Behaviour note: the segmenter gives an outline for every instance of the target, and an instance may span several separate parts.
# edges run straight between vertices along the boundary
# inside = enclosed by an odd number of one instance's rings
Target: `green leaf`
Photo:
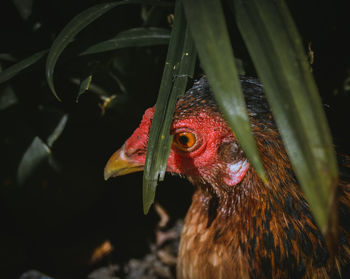
[[[17,9],[18,13],[24,21],[28,20],[28,18],[32,15],[33,5],[34,0],[14,0],[13,3],[13,4]]]
[[[59,138],[63,131],[66,125],[68,119],[68,115],[64,114],[59,120],[56,126],[47,138],[46,144],[40,137],[36,136],[23,155],[18,167],[17,174],[17,181],[19,185],[23,184],[39,170],[40,170],[40,167],[47,163],[56,171],[60,170],[59,164],[57,163],[52,155],[51,148],[55,141]]]
[[[18,103],[18,99],[12,87],[13,86],[6,86],[0,93],[0,111],[12,106]]]
[[[80,96],[86,92],[89,88],[92,80],[92,75],[90,75],[88,76],[81,81],[80,84],[79,90],[76,98],[76,103],[78,103]]]
[[[17,61],[16,60],[11,54],[7,53],[0,53],[0,60],[8,61],[13,62]]]
[[[238,26],[252,58],[260,78],[263,84],[276,121],[280,131],[296,175],[309,202],[311,209],[320,228],[324,234],[327,229],[327,223],[330,215],[331,203],[334,197],[334,192],[337,180],[337,168],[336,159],[329,130],[316,85],[312,76],[303,47],[302,41],[284,1],[258,0],[234,0],[234,7]]]
[[[49,147],[53,147],[52,146],[57,139],[59,138],[63,131],[66,125],[68,119],[68,115],[66,114],[64,114],[53,131],[52,132],[48,137],[47,140],[47,144]]]
[[[21,71],[34,64],[40,60],[43,56],[45,56],[48,51],[49,50],[44,50],[38,52],[27,58],[11,66],[1,72],[0,73],[0,84],[5,82],[7,81],[16,75]]]
[[[169,133],[177,98],[185,92],[188,77],[193,75],[196,57],[194,44],[188,30],[186,28],[186,23],[181,2],[177,0],[175,10],[175,20],[173,29],[171,35],[169,46],[158,97],[155,107],[155,111],[150,130],[150,136],[148,142],[143,181],[143,199],[144,213],[147,214],[154,200],[155,193],[158,180],[163,180],[165,174],[168,157],[172,141],[172,137]]]
[[[55,66],[57,61],[59,57],[62,53],[65,48],[71,43],[77,34],[90,24],[101,16],[109,11],[115,7],[127,4],[144,4],[162,6],[168,6],[171,4],[169,2],[156,0],[124,0],[124,1],[101,4],[92,7],[82,12],[73,18],[63,29],[59,34],[53,43],[50,49],[46,62],[46,78],[48,83],[51,90],[58,100],[61,100],[58,96],[54,87],[53,76]]]
[[[168,29],[152,27],[145,28],[143,27],[141,28],[135,28],[121,32],[117,36],[113,38],[94,45],[85,50],[81,55],[92,54],[97,53],[114,50],[122,48],[133,47],[140,47],[156,45],[164,45],[169,43],[170,33]]]
[[[215,96],[215,98],[228,123],[234,131],[235,136],[246,154],[249,161],[254,167],[261,178],[266,182],[265,172],[256,145],[254,138],[251,132],[247,111],[240,83],[231,45],[229,39],[222,8],[219,0],[187,0],[183,2],[188,23],[197,49],[201,64],[206,74]]]
[[[243,62],[241,59],[237,58],[235,58],[235,63],[237,70],[237,71],[239,75],[244,75],[246,74]]]
[[[31,144],[25,152],[20,162],[17,172],[17,180],[20,185],[24,183],[34,174],[36,170],[38,170],[40,166],[47,161],[51,153],[50,149],[39,137],[35,137]]]
[[[159,7],[152,6],[154,7],[148,7],[143,5],[141,9],[141,18],[143,22],[142,24],[144,27],[148,26],[157,26],[161,25],[164,20],[164,18],[167,14],[167,13],[164,9],[160,9]]]

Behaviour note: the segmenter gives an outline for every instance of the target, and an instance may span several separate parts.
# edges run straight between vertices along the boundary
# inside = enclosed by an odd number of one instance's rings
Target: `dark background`
[[[170,27],[167,18],[172,9],[157,9],[150,18],[142,18],[142,8],[136,4],[114,9],[83,30],[59,60],[54,77],[57,91],[63,101],[59,103],[49,90],[44,77],[44,59],[27,69],[5,84],[0,85],[0,278],[17,278],[28,269],[37,269],[56,278],[85,278],[88,273],[99,266],[143,256],[148,250],[158,218],[153,209],[144,217],[142,209],[142,173],[119,177],[108,182],[103,181],[103,168],[110,155],[120,147],[137,126],[145,109],[155,104],[166,53],[166,46],[125,49],[78,58],[78,53],[93,44],[111,37],[123,30],[141,26]],[[341,150],[348,151],[349,130],[350,70],[348,10],[344,1],[287,1],[304,41],[305,49],[310,41],[315,55],[315,61],[312,67],[337,145]],[[12,56],[0,56],[0,66],[4,69],[40,50],[49,48],[59,31],[78,13],[103,1],[91,0],[60,1],[56,0],[2,0],[0,6],[0,53]],[[190,202],[192,189],[188,182],[168,175],[158,188],[157,199],[169,212],[172,224],[177,219],[183,217]],[[20,179],[17,173],[20,161],[36,136],[45,142],[65,113],[69,119],[62,133],[52,146],[50,158],[39,164],[34,164],[29,176]],[[248,75],[256,75],[232,18],[228,18],[227,22],[230,29],[235,55],[243,61]],[[88,264],[92,251],[107,239],[114,247],[113,253],[93,265]],[[102,94],[90,90],[81,96],[77,104],[76,99],[79,85],[75,82],[93,72],[93,84],[103,89]],[[103,114],[100,105],[111,95],[116,95]],[[11,105],[7,105],[2,96],[12,97]],[[200,76],[201,72],[199,65],[196,76]]]

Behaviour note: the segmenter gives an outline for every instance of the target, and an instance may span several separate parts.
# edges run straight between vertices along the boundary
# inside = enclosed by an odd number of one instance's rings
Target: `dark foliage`
[[[37,269],[55,278],[84,278],[97,267],[126,262],[133,258],[142,259],[149,250],[149,243],[154,241],[154,232],[159,218],[152,208],[148,216],[143,215],[142,206],[141,173],[107,182],[103,181],[103,167],[111,152],[121,145],[137,125],[144,110],[155,103],[166,54],[166,46],[122,49],[106,53],[80,57],[76,55],[93,44],[107,39],[126,29],[147,25],[169,28],[167,17],[171,10],[156,7],[149,18],[140,16],[146,11],[139,6],[125,6],[110,12],[83,31],[65,52],[59,61],[55,73],[55,84],[63,102],[58,102],[48,88],[44,75],[44,60],[25,70],[7,83],[0,84],[0,218],[1,222],[0,241],[0,278],[17,278],[24,272],[31,269]],[[287,1],[304,41],[306,49],[309,42],[316,58],[312,68],[328,114],[330,124],[339,148],[349,152],[349,138],[348,127],[350,96],[350,65],[347,11],[344,1],[334,3],[315,1]],[[58,33],[72,17],[90,6],[105,2],[96,0],[82,1],[7,1],[0,3],[0,69],[4,69],[38,51],[49,48]],[[190,202],[192,187],[176,178],[168,177],[165,185],[160,185],[157,198],[170,214],[172,226],[177,218],[183,217]],[[43,159],[20,178],[18,172],[21,160],[35,138],[40,139],[33,153],[43,152]],[[237,57],[243,61],[247,74],[254,76],[254,71],[243,43],[233,23],[228,21]],[[110,255],[92,264],[89,263],[93,251],[106,240],[110,241],[115,249]],[[80,81],[93,73],[93,86],[76,101]],[[69,118],[62,132],[55,141],[50,136],[65,115]],[[272,240],[266,235],[266,241]]]

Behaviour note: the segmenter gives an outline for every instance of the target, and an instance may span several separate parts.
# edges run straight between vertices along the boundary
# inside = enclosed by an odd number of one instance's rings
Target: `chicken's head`
[[[239,146],[234,135],[221,114],[210,91],[209,87],[205,79],[200,79],[177,103],[170,132],[173,136],[173,142],[171,148],[167,165],[167,171],[173,173],[185,176],[192,181],[198,181],[216,186],[225,188],[233,186],[241,182],[250,166],[243,152]],[[140,125],[120,149],[112,155],[105,168],[105,179],[116,176],[142,170],[144,166],[146,154],[148,135],[155,108],[150,108],[146,110]]]

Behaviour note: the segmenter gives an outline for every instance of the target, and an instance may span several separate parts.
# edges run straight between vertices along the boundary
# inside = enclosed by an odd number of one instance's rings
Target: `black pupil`
[[[190,139],[186,136],[182,135],[179,137],[179,141],[181,144],[186,146],[188,144],[189,140]]]

